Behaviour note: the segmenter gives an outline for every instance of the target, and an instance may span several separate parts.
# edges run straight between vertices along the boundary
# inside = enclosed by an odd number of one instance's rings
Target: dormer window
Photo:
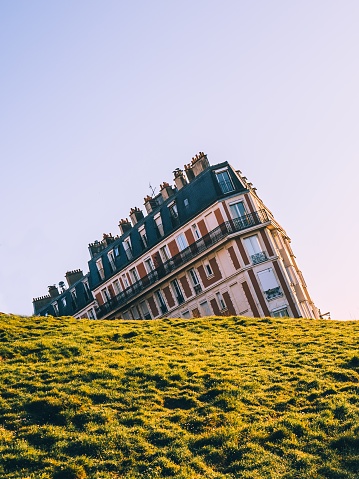
[[[161,215],[159,212],[154,218],[155,223],[157,232],[157,235],[160,239],[160,237],[164,236],[164,232]]]
[[[113,273],[116,269],[115,258],[114,251],[112,250],[107,254],[110,266]]]
[[[128,260],[134,259],[133,258],[132,246],[130,236],[123,241],[123,246]]]
[[[96,265],[99,277],[101,281],[105,279],[105,276],[103,266],[102,258],[101,258],[96,261]]]
[[[58,304],[59,303],[55,302],[51,304],[53,305],[52,306],[54,310],[55,316],[59,316],[59,311]]]
[[[178,211],[177,207],[176,202],[172,202],[168,207],[169,213],[170,211],[170,216],[173,228],[174,227],[179,225],[179,220]]]
[[[215,171],[216,177],[221,190],[223,194],[226,194],[234,191],[234,186],[230,176],[227,168],[223,168],[225,169],[217,170]]]
[[[87,280],[85,280],[84,282],[83,280],[84,292],[84,293],[86,301],[88,301],[91,297],[91,292],[89,286],[89,284]]]
[[[76,292],[75,290],[71,290],[70,295],[71,293],[71,304],[73,309],[77,309],[77,297]]]
[[[143,227],[139,228],[139,232],[141,240],[142,248],[145,249],[148,247],[148,240],[147,238],[145,226],[141,226]]]

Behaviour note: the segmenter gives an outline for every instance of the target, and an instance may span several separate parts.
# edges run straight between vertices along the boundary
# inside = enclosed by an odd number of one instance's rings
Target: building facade
[[[280,316],[319,318],[319,312],[312,301],[290,245],[290,239],[257,194],[253,185],[227,162],[210,166],[206,154],[200,152],[186,167],[174,171],[174,187],[165,182],[161,185],[159,194],[153,197],[147,196],[144,203],[146,215],[138,208],[130,209],[130,219],[122,219],[119,224],[120,234],[115,237],[110,234],[103,235],[103,239],[90,244],[89,272],[84,276],[81,270],[66,273],[68,288],[61,282],[60,291],[54,286],[49,287],[49,295],[33,300],[35,314],[60,316],[72,315],[78,318],[99,318],[148,319],[166,317],[180,317],[187,318],[211,315],[240,315],[257,317]]]

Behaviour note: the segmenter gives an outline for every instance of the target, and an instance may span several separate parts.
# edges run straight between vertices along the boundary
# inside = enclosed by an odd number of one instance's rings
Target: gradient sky
[[[38,1],[3,0],[0,4],[0,123],[1,195],[0,208],[0,311],[32,315],[32,298],[47,294],[47,286],[64,280],[65,271],[80,268],[87,272],[88,243],[101,238],[104,232],[118,234],[118,219],[127,217],[132,206],[143,208],[143,197],[150,193],[149,183],[159,190],[159,183],[173,180],[172,170],[189,162],[199,150],[207,153],[211,165],[226,160],[243,172],[292,239],[292,247],[316,305],[336,319],[359,319],[358,279],[359,255],[355,245],[359,236],[357,186],[359,174],[359,2],[355,0],[234,1],[229,0],[127,1],[114,0]]]

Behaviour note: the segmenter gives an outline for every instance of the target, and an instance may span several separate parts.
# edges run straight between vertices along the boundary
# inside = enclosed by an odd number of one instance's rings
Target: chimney
[[[33,298],[33,302],[34,314],[37,314],[38,311],[51,302],[51,298],[52,299],[50,295],[46,295],[46,296],[39,297],[37,298]]]
[[[166,182],[164,182],[164,183],[160,185],[161,194],[164,201],[168,199],[170,197],[175,193],[174,189]]]
[[[147,214],[151,213],[158,205],[156,199],[152,198],[151,196],[147,195],[144,199],[144,205],[146,209]]]
[[[130,213],[130,218],[133,226],[139,221],[143,219],[144,217],[143,213],[139,208],[135,207],[136,208],[131,208]]]
[[[101,243],[106,247],[110,244],[114,242],[116,238],[114,238],[110,232],[109,234],[103,233],[103,239]]]
[[[68,285],[70,287],[76,282],[82,278],[83,278],[83,271],[79,269],[71,271],[66,272],[66,273],[65,277]]]
[[[59,296],[60,294],[56,285],[50,285],[52,286],[48,286],[48,288],[49,294],[51,298],[55,298]]]
[[[192,169],[192,170],[195,176],[197,176],[209,166],[209,163],[207,157],[204,153],[205,152],[199,152],[199,154],[192,158],[192,163],[191,161]]]
[[[190,182],[195,178],[195,177],[192,166],[191,164],[187,164],[186,166],[185,164],[185,172],[189,183]]]
[[[184,186],[187,184],[187,180],[186,180],[182,170],[178,168],[173,172],[174,174],[174,179],[177,189],[179,190]]]
[[[121,232],[122,235],[131,230],[132,226],[128,219],[127,218],[125,219],[121,219],[119,223],[119,228]]]
[[[90,252],[91,258],[93,257],[104,249],[104,246],[101,241],[100,243],[97,239],[94,243],[90,243],[88,247]]]

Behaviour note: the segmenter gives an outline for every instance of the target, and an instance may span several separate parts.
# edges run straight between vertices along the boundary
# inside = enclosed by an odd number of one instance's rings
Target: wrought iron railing
[[[167,261],[158,265],[156,269],[145,276],[121,292],[104,304],[99,306],[95,313],[99,319],[124,304],[151,285],[155,283],[200,254],[229,235],[269,221],[266,210],[260,210],[253,213],[223,223],[191,245]]]
[[[266,253],[262,251],[263,252],[256,253],[253,255],[251,255],[252,263],[254,264],[258,264],[267,260],[267,258]]]
[[[279,286],[265,291],[266,297],[267,300],[269,301],[276,298],[284,296],[283,295],[283,294]]]

